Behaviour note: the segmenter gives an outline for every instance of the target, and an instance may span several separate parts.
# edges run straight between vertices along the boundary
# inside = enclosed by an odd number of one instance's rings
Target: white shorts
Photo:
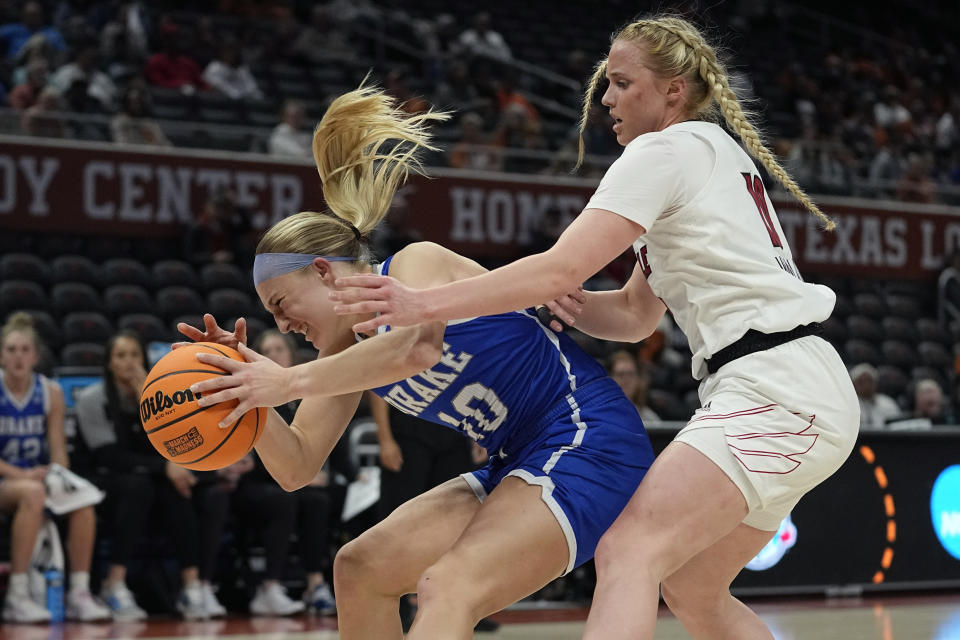
[[[764,351],[757,352],[732,361],[704,379],[698,389],[702,406],[675,439],[694,447],[720,467],[742,492],[749,510],[743,523],[758,529],[774,532],[803,495],[835,472],[848,457],[855,443],[859,429],[859,404],[846,368],[836,351],[829,343],[816,336],[807,336]]]

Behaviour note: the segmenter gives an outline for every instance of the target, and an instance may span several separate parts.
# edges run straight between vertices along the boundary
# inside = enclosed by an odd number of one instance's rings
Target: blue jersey
[[[526,443],[548,414],[553,414],[561,404],[569,414],[567,397],[592,382],[603,380],[611,383],[603,368],[566,335],[556,333],[541,323],[533,309],[448,322],[444,335],[443,354],[439,363],[427,370],[397,383],[373,389],[376,394],[401,411],[460,431],[492,453],[501,453],[505,443]],[[392,255],[380,267],[380,274],[388,275]],[[380,332],[388,331],[390,327],[381,327]]]
[[[0,457],[6,462],[25,469],[49,463],[49,455],[47,443],[47,417],[50,406],[49,380],[40,374],[34,373],[31,387],[23,399],[17,399],[12,395],[0,374]]]

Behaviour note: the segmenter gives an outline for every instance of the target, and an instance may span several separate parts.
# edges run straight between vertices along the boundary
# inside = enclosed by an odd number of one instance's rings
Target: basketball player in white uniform
[[[833,226],[771,156],[742,110],[713,49],[691,23],[668,16],[636,21],[614,35],[609,55],[597,65],[585,96],[584,115],[602,78],[610,82],[601,102],[609,109],[624,154],[607,172],[590,203],[551,249],[485,274],[433,289],[413,290],[385,277],[362,276],[340,279],[332,296],[340,313],[380,312],[377,318],[354,326],[357,331],[502,312],[545,302],[559,318],[596,337],[635,342],[650,335],[668,307],[689,340],[703,407],[657,459],[624,511],[600,541],[596,556],[598,582],[585,636],[592,639],[653,638],[659,589],[675,614],[695,638],[773,639],[762,620],[729,593],[729,585],[746,563],[759,552],[800,497],[839,468],[852,449],[859,427],[859,408],[852,385],[836,350],[815,334],[834,308],[835,296],[827,287],[803,283],[753,160],[718,126],[704,121],[717,110],[753,156],[814,214]],[[565,295],[633,244],[639,262],[621,291]]]

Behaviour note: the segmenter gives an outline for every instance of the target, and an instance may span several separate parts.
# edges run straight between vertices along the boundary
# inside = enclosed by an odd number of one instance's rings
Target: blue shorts
[[[536,428],[524,432],[534,434],[532,439],[512,447],[509,439],[503,449],[503,455],[494,456],[484,468],[462,475],[482,502],[506,476],[518,476],[531,485],[540,485],[542,501],[550,508],[564,532],[570,552],[565,574],[593,557],[599,539],[615,520],[632,496],[654,458],[652,447],[636,409],[612,380],[604,379],[590,383],[567,396],[566,401],[549,413]]]

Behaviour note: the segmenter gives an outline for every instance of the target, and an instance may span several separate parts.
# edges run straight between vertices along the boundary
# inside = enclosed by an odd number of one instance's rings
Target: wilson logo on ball
[[[189,431],[175,438],[163,442],[164,447],[171,458],[181,455],[197,448],[203,444],[204,440],[197,427],[192,427]]]
[[[151,418],[175,406],[194,401],[203,395],[199,393],[194,394],[188,387],[187,389],[179,390],[170,395],[166,394],[161,391],[157,391],[154,395],[142,400],[140,407],[141,420],[144,424]]]

